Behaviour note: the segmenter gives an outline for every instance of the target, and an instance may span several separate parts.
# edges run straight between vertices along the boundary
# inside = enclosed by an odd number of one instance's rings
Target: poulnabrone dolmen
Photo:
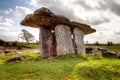
[[[83,42],[84,35],[89,34],[95,32],[95,29],[90,28],[90,26],[85,24],[80,23],[71,21],[63,16],[56,15],[49,10],[49,9],[43,7],[39,9],[37,9],[33,14],[29,14],[24,18],[25,19],[21,21],[21,25],[35,27],[40,29],[39,37],[40,49],[41,57],[46,58],[53,56],[61,55],[69,53],[69,54],[72,53],[80,54],[81,53],[85,53],[85,49],[84,40]]]

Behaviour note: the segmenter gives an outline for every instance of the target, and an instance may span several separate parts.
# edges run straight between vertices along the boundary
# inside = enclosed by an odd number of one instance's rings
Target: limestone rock
[[[83,39],[84,37],[84,32],[78,28],[76,27],[74,30],[75,41],[77,50],[78,55],[80,53],[85,53],[85,47]]]
[[[79,28],[83,31],[84,31],[84,34],[89,34],[95,32],[96,30],[91,28],[90,26],[82,23],[74,22],[70,22],[70,26],[74,27],[78,27]]]
[[[64,17],[53,14],[49,9],[43,7],[39,9],[38,9],[32,14],[28,14],[25,18],[25,19],[21,21],[21,25],[29,26],[34,27],[46,26],[50,27],[54,27],[59,24],[69,24],[69,19],[68,19]]]
[[[104,56],[107,57],[112,56],[110,57],[115,57],[116,56],[115,52],[107,50],[108,51],[102,52],[103,57]]]
[[[33,14],[29,14],[22,20],[20,24],[25,26],[29,26],[39,28],[41,26],[47,26],[49,28],[56,28],[54,27],[60,24],[62,24],[70,26],[71,28],[76,27],[77,27],[84,31],[85,34],[89,34],[95,32],[95,29],[90,28],[90,26],[82,23],[74,22],[70,22],[69,19],[65,18],[67,17],[57,15],[53,13],[48,9],[44,7],[41,8],[36,10]]]
[[[85,47],[86,53],[87,54],[91,54],[99,52],[99,48],[95,47],[87,47],[86,49]]]
[[[120,52],[119,50],[116,54],[116,55],[120,60]]]
[[[57,53],[58,55],[70,53],[75,53],[72,41],[70,29],[67,25],[59,25],[57,26],[56,26],[55,30],[56,34],[55,32],[56,36],[57,46]]]

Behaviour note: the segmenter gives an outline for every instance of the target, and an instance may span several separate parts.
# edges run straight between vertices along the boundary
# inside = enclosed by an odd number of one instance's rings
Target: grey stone
[[[85,45],[83,40],[84,36],[84,32],[79,28],[76,27],[74,30],[75,41],[77,49],[77,53],[80,54],[81,53],[85,53]]]
[[[75,53],[72,41],[70,28],[66,25],[57,25],[55,29],[56,38],[57,46],[57,54],[60,55],[70,53]]]
[[[120,58],[120,52],[119,50],[116,54],[117,57]]]

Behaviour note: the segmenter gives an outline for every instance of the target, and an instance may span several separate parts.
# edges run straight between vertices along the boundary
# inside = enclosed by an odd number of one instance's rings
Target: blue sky
[[[120,0],[0,0],[0,39],[7,40],[7,41],[11,40],[16,41],[14,40],[18,40],[18,33],[19,35],[21,33],[21,29],[25,29],[27,30],[34,35],[37,40],[39,39],[38,33],[39,35],[39,31],[38,29],[24,26],[22,26],[19,24],[22,19],[28,14],[30,14],[34,12],[37,9],[44,6],[45,7],[49,8],[50,10],[56,14],[61,15],[62,15],[68,18],[72,21],[75,21],[88,24],[93,28],[97,30],[97,32],[92,34],[86,35],[84,41],[88,41],[89,43],[93,43],[97,41],[98,41],[101,43],[106,43],[107,41],[111,41],[114,43],[120,43]]]
[[[2,10],[6,10],[10,8],[15,8],[16,4],[18,6],[25,6],[27,4],[22,1],[26,1],[24,0],[0,0],[0,9]]]

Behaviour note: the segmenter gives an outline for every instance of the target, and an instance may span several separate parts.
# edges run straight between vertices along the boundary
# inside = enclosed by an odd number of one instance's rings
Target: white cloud
[[[3,31],[1,35],[0,33],[0,39],[2,39],[8,41],[16,41],[18,37],[17,37],[19,33],[17,32],[4,31],[4,33]]]
[[[16,26],[14,25],[15,23],[12,19],[1,17],[0,18],[0,39],[9,40],[15,40],[17,36],[18,32],[14,32],[10,30],[12,29]]]
[[[9,14],[13,13],[13,10],[9,8],[9,9],[4,11],[5,16],[6,15],[10,15]]]
[[[6,15],[11,13],[7,10],[5,12]]]
[[[29,4],[34,6],[36,8],[41,8],[39,7],[44,6],[48,8],[53,11],[53,12],[57,14],[62,15],[72,20],[80,22],[83,22],[90,25],[97,30],[97,32],[86,36],[84,40],[86,41],[87,40],[91,42],[99,41],[104,43],[108,41],[112,41],[117,43],[120,42],[119,37],[120,39],[120,35],[118,35],[120,31],[119,24],[120,26],[119,20],[120,22],[120,15],[119,17],[120,10],[119,12],[120,6],[120,0],[114,0],[116,1],[110,0],[30,0],[30,2]],[[115,37],[110,37],[113,36]]]
[[[33,10],[32,12],[29,8],[20,6],[16,6],[15,11],[14,12],[15,16],[24,16],[33,12]]]
[[[12,24],[16,24],[15,23],[12,19],[5,18],[5,21]]]
[[[116,2],[116,3],[120,4],[120,0],[115,0]]]
[[[86,5],[88,5],[93,8],[98,7],[100,7],[99,3],[101,2],[105,2],[102,0],[85,0]]]
[[[0,16],[0,23],[3,19],[3,16]]]
[[[13,27],[15,23],[12,19],[4,18],[2,15],[0,18],[0,28],[6,28]]]
[[[28,4],[35,6],[37,8],[42,7],[40,6],[44,6],[48,8],[54,12],[55,13],[59,15],[62,15],[70,19],[75,21],[87,23],[93,25],[94,23],[97,24],[103,23],[109,21],[106,17],[107,16],[104,16],[108,10],[106,11],[101,9],[101,10],[96,9],[96,7],[100,7],[100,6],[99,2],[100,3],[104,4],[106,2],[103,0],[88,0],[90,1],[86,0],[58,0],[60,1],[54,0],[30,0],[30,3]]]

